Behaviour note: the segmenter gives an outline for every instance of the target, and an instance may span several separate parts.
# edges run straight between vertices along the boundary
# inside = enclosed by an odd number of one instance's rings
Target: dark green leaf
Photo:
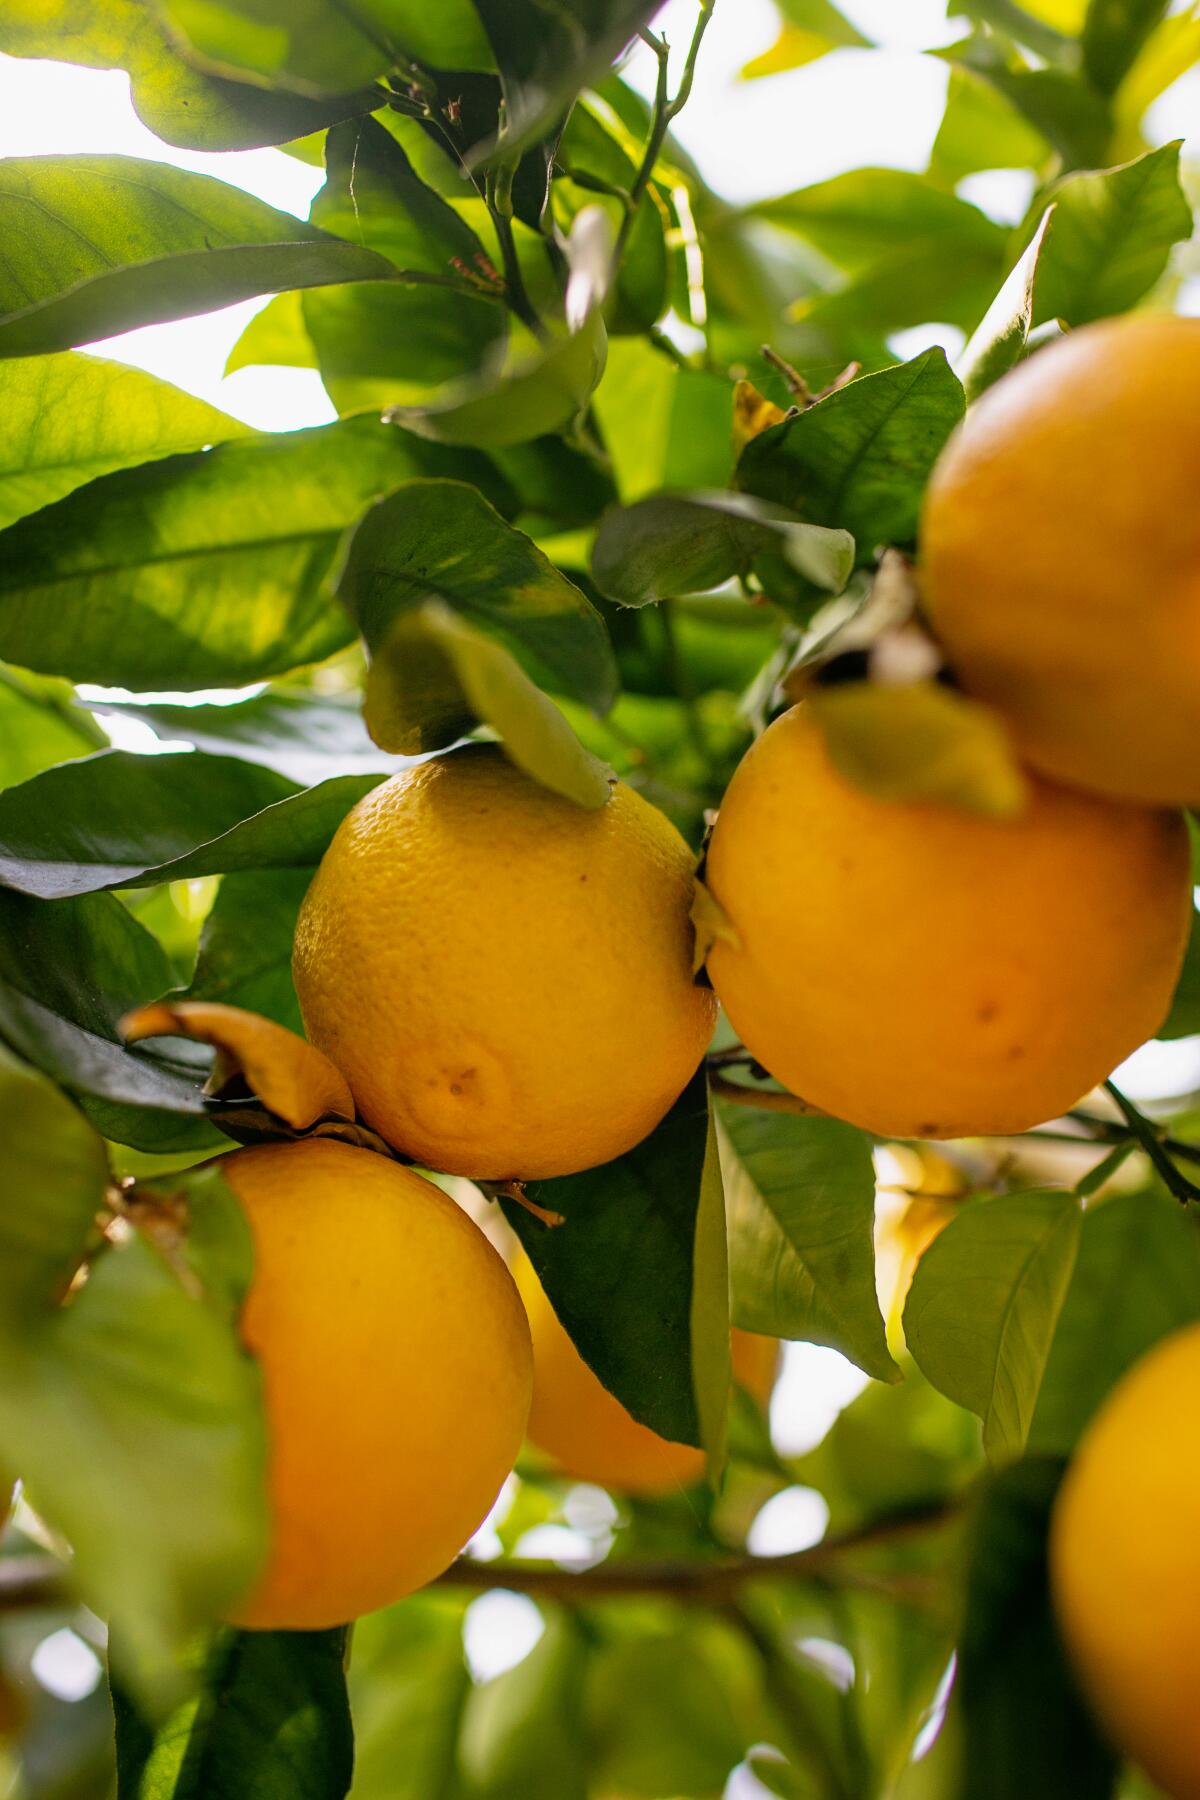
[[[601,313],[596,309],[574,334],[555,334],[536,353],[479,376],[448,384],[433,401],[420,405],[399,405],[390,409],[387,418],[422,437],[441,443],[475,445],[488,449],[523,444],[571,425],[582,411],[604,372],[607,341]]]
[[[1184,960],[1170,1010],[1165,1020],[1156,1033],[1159,1038],[1171,1039],[1200,1034],[1200,914],[1193,912]]]
[[[1077,1690],[1058,1639],[1048,1592],[1045,1542],[1049,1516],[1063,1467],[1057,1462],[1028,1461],[1007,1470],[989,1483],[971,1526],[967,1577],[967,1604],[959,1651],[959,1688],[965,1732],[960,1783],[953,1792],[963,1800],[1083,1800],[1110,1800],[1115,1784],[1115,1759],[1100,1739]]]
[[[535,678],[578,699],[602,713],[612,703],[616,689],[615,662],[604,624],[584,594],[558,571],[528,537],[507,524],[477,490],[457,481],[427,481],[413,484],[375,505],[355,529],[338,580],[338,594],[351,612],[373,656],[379,656],[405,615],[435,600],[508,647]]]
[[[729,1216],[732,1301],[734,1321],[744,1329],[787,1339],[801,1339],[835,1347],[871,1375],[887,1382],[899,1377],[889,1352],[876,1294],[873,1250],[874,1182],[871,1142],[865,1134],[836,1120],[809,1118],[725,1103],[718,1109]]]
[[[48,156],[0,162],[0,356],[31,355],[96,340],[146,323],[181,318],[274,290],[393,276],[393,266],[368,249],[340,241],[214,178],[135,158],[115,156]]]
[[[52,769],[0,795],[0,884],[47,900],[246,868],[311,867],[319,860],[344,814],[383,777],[370,775],[338,777],[304,790],[274,772],[240,760],[197,752],[176,756],[143,756],[111,749]]]
[[[312,878],[309,869],[250,870],[225,876],[202,930],[195,972],[186,997],[214,1001],[256,1012],[303,1036],[304,1030],[291,973],[291,956],[297,913]]]
[[[358,697],[351,694],[322,694],[310,688],[270,688],[236,704],[190,705],[89,702],[90,709],[102,720],[110,716],[141,720],[167,741],[188,743],[198,749],[262,765],[305,787],[335,775],[394,774],[399,766],[395,757],[379,749],[367,735]]]
[[[236,150],[279,144],[313,132],[376,103],[377,95],[366,93],[316,101],[290,94],[254,89],[194,69],[167,39],[142,0],[15,0],[0,11],[0,50],[12,55],[68,60],[96,68],[121,67],[129,72],[135,109],[149,129],[170,144],[214,150]]]
[[[700,1442],[692,1343],[697,1228],[708,1131],[708,1114],[704,1078],[699,1073],[656,1131],[630,1153],[601,1168],[530,1184],[528,1193],[540,1205],[565,1216],[565,1224],[548,1230],[517,1204],[506,1201],[505,1208],[559,1317],[592,1370],[634,1416],[665,1437],[694,1445]]]
[[[72,690],[66,684],[19,674],[0,666],[0,788],[25,781],[54,763],[87,754],[108,744],[104,733],[90,716],[73,704]]]
[[[1089,1208],[1084,1215],[1077,1264],[1046,1367],[1030,1434],[1030,1450],[1038,1454],[1068,1454],[1114,1383],[1150,1347],[1169,1332],[1200,1319],[1200,1218],[1155,1187],[1139,1193],[1118,1196]]]
[[[845,529],[854,536],[861,559],[869,559],[880,544],[912,544],[924,485],[937,455],[964,412],[964,394],[941,349],[932,349],[909,362],[852,381],[807,409],[752,438],[741,454],[736,479],[740,489],[788,507],[813,523]]]
[[[201,1086],[207,1072],[208,1055],[180,1045],[127,1048],[122,1041],[118,1022],[132,1007],[155,999],[174,984],[174,973],[164,951],[112,894],[99,894],[50,903],[0,889],[0,1036],[21,1056],[75,1093],[103,1135],[148,1151],[186,1150],[225,1142],[205,1120]]]
[[[123,1691],[113,1687],[119,1800],[246,1800],[341,1800],[349,1792],[353,1765],[353,1736],[346,1691],[347,1628],[316,1632],[220,1631],[193,1656],[190,1672],[200,1689],[152,1730]]]
[[[1150,289],[1165,270],[1172,245],[1192,234],[1192,215],[1179,181],[1180,142],[1173,142],[1119,167],[1069,176],[1049,191],[1054,210],[1038,266],[1034,323],[1055,319],[1076,327],[1128,309]]]
[[[326,0],[197,0],[157,0],[168,22],[201,62],[242,78],[316,94],[354,89],[388,73],[403,57],[451,68],[489,68],[493,64],[471,0],[440,0],[436,12],[416,0],[359,0],[351,11]]]
[[[264,1555],[266,1524],[263,1437],[257,1369],[238,1344],[225,1311],[185,1288],[162,1255],[136,1230],[119,1245],[96,1246],[93,1223],[107,1177],[102,1146],[70,1106],[34,1073],[6,1060],[0,1090],[5,1125],[0,1135],[0,1194],[4,1195],[5,1284],[21,1304],[0,1325],[0,1426],[7,1458],[19,1469],[38,1508],[73,1546],[69,1582],[97,1610],[123,1621],[143,1683],[162,1689],[179,1635],[242,1593]],[[230,1244],[228,1262],[250,1278],[249,1236],[239,1212],[225,1218],[225,1229],[239,1234],[240,1251]],[[62,1306],[63,1283],[90,1252],[87,1279]]]
[[[854,565],[854,545],[849,533],[803,522],[786,509],[727,491],[685,495],[660,495],[609,514],[602,523],[593,548],[592,573],[601,591],[625,605],[639,606],[675,595],[703,592],[754,570],[757,559],[766,552],[817,588],[836,594],[845,586]]]
[[[910,1351],[929,1380],[950,1398],[983,1419],[985,1451],[997,1461],[1021,1455],[1028,1434],[1055,1332],[1071,1280],[1080,1241],[1082,1215],[1077,1197],[1067,1191],[1029,1191],[980,1200],[958,1213],[925,1252],[917,1266],[904,1311],[904,1333]]]
[[[705,1450],[707,1470],[712,1487],[717,1488],[725,1461],[728,1438],[732,1371],[730,1325],[730,1279],[724,1186],[715,1115],[710,1097],[707,1133],[693,1243],[692,1301],[690,1315],[690,1339],[694,1393],[701,1445]]]
[[[506,157],[538,138],[559,115],[567,111],[576,94],[595,79],[657,10],[654,0],[475,0],[499,68],[505,103],[504,123],[497,140],[477,147],[476,155],[496,152]]]
[[[0,655],[43,672],[144,690],[238,685],[324,657],[350,640],[350,626],[328,591],[326,579],[342,532],[376,498],[418,475],[460,474],[497,487],[486,463],[461,451],[451,454],[371,419],[357,419],[274,437],[259,438],[108,475],[8,529],[0,550]]]
[[[554,531],[590,524],[617,499],[612,473],[605,460],[554,436],[546,436],[515,446],[495,450],[490,457],[513,486],[518,504],[517,514],[524,528],[534,536],[539,530]]]
[[[1114,93],[1148,38],[1167,12],[1169,0],[1090,0],[1082,36],[1083,61],[1089,80],[1098,91],[1105,94]]]
[[[154,459],[249,435],[250,429],[212,407],[140,370],[73,352],[0,362],[0,405],[6,425],[0,445],[0,528],[54,501],[101,474]]]

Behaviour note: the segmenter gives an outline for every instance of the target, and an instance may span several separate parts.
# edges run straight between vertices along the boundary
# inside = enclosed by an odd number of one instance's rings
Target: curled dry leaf
[[[297,1130],[306,1130],[328,1116],[348,1122],[355,1120],[355,1104],[348,1084],[332,1062],[313,1046],[289,1030],[255,1013],[216,1002],[160,1001],[128,1013],[120,1025],[128,1041],[157,1036],[180,1036],[212,1044],[218,1052],[208,1091],[221,1096],[239,1076],[269,1110]]]

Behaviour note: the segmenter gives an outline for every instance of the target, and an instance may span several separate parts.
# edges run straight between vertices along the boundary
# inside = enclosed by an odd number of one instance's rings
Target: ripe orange
[[[563,1474],[634,1495],[655,1496],[702,1479],[705,1458],[699,1449],[664,1438],[634,1419],[585,1363],[555,1313],[528,1258],[522,1252],[515,1261],[513,1271],[529,1317],[533,1347],[534,1385],[527,1434],[531,1443],[551,1457]],[[733,1330],[732,1357],[735,1378],[764,1406],[770,1395],[778,1365],[779,1347],[775,1339]]]
[[[1200,1380],[1200,1326],[1191,1326],[1166,1338],[1143,1356],[1115,1387],[1085,1433],[1057,1498],[1050,1540],[1052,1586],[1064,1636],[1084,1686],[1117,1745],[1137,1761],[1174,1800],[1200,1800],[1200,1738],[1194,1676],[1200,1650],[1200,1442],[1196,1397]]]
[[[921,531],[923,589],[930,616],[966,689],[1002,711],[1026,760],[1053,777],[1108,795],[1158,804],[1200,801],[1200,510],[1196,495],[1200,458],[1200,320],[1140,314],[1074,331],[1004,377],[975,404],[941,456],[928,489]]]
[[[577,1171],[610,1160],[646,1137],[682,1091],[706,1048],[716,1014],[712,994],[695,984],[691,973],[693,857],[666,817],[621,783],[599,811],[585,811],[528,778],[493,747],[474,746],[409,768],[368,795],[346,816],[321,865],[299,917],[294,954],[295,981],[309,1037],[344,1071],[363,1118],[388,1141],[431,1168],[483,1178],[540,1177]]]
[[[993,820],[941,805],[880,802],[853,788],[833,767],[816,724],[801,706],[777,719],[743,759],[726,794],[710,844],[705,880],[737,935],[737,946],[718,939],[708,957],[709,974],[734,1027],[755,1057],[781,1082],[822,1110],[885,1136],[932,1138],[1020,1132],[1067,1109],[1155,1030],[1166,1012],[1178,974],[1192,908],[1188,842],[1181,815],[1102,801],[1035,778],[1026,812],[1012,820]]]
[[[254,1277],[240,1318],[243,1339],[262,1369],[267,1436],[271,1548],[266,1568],[235,1616],[243,1626],[291,1629],[325,1628],[389,1604],[440,1574],[483,1520],[517,1456],[529,1403],[532,1359],[524,1311],[504,1263],[471,1220],[434,1185],[381,1155],[324,1139],[243,1149],[224,1158],[220,1168],[246,1214],[254,1242]]]

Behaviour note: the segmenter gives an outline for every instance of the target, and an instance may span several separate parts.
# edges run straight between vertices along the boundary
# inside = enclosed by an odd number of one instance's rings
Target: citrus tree
[[[10,159],[0,175],[0,1464],[14,1510],[0,1546],[0,1789],[27,1800],[599,1800],[775,1794],[786,1800],[1191,1800],[1199,1793],[1200,1509],[1200,1114],[1194,1094],[1133,1102],[1112,1072],[1146,1040],[1200,1033],[1188,804],[1200,797],[1200,324],[1179,315],[1193,221],[1179,143],[1154,141],[1152,104],[1200,59],[1200,8],[1157,0],[957,0],[945,107],[924,172],[869,167],[740,206],[711,188],[675,137],[714,5],[698,0],[691,40],[670,51],[648,0],[7,0],[0,51],[128,71],[138,113],[166,144],[221,152],[272,145],[325,171],[306,223],[213,176],[119,155]],[[270,293],[229,362],[319,370],[336,422],[269,435],[81,344]],[[865,1384],[823,1438],[798,1454],[768,1424],[782,1340],[839,1351]],[[748,80],[872,43],[830,0],[781,0],[781,35]],[[796,1494],[829,1523],[802,1548],[761,1555],[764,1508]],[[502,1673],[464,1656],[491,1590],[510,1596]],[[987,170],[1013,171],[1028,210],[1012,227],[969,199]],[[177,753],[117,749],[132,720]],[[630,45],[658,73],[644,94],[623,74]],[[84,1679],[43,1680],[56,1653]]]

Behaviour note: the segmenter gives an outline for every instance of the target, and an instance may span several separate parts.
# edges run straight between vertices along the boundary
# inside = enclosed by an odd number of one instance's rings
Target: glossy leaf
[[[201,1796],[289,1796],[291,1800],[342,1800],[349,1790],[353,1765],[353,1737],[346,1691],[347,1627],[323,1631],[218,1631],[193,1658],[190,1673],[199,1690],[153,1728],[139,1716],[131,1699],[115,1688],[117,1800],[196,1800]]]
[[[1061,1316],[1044,1374],[1029,1439],[1032,1454],[1068,1454],[1112,1386],[1141,1354],[1169,1332],[1200,1319],[1200,1218],[1155,1187],[1138,1193],[1120,1195],[1091,1206],[1084,1214],[1076,1270]]]
[[[1117,168],[1069,176],[1049,192],[1055,208],[1038,266],[1034,323],[1056,318],[1075,327],[1128,309],[1147,292],[1165,271],[1172,246],[1192,233],[1192,215],[1179,181],[1179,142],[1163,146]]]
[[[23,782],[53,764],[90,753],[107,745],[108,739],[94,720],[73,702],[72,690],[64,683],[41,679],[0,667],[0,788]]]
[[[236,704],[195,705],[94,701],[87,704],[99,720],[129,718],[148,724],[160,738],[173,745],[184,744],[222,756],[230,756],[274,770],[302,787],[339,775],[391,774],[402,766],[395,756],[379,749],[368,737],[356,694],[323,694],[313,689],[283,686],[266,689]]]
[[[964,349],[958,368],[968,402],[972,402],[1023,357],[1034,322],[1036,290],[1041,257],[1053,218],[1052,208],[1046,211],[1032,239],[1013,268]]]
[[[376,96],[364,93],[314,100],[281,92],[247,89],[243,84],[201,72],[184,59],[142,0],[7,0],[0,17],[0,51],[13,55],[68,60],[95,68],[122,68],[129,72],[134,106],[145,125],[169,144],[213,150],[236,150],[285,143],[373,105]]]
[[[836,594],[844,587],[854,565],[854,542],[847,532],[805,523],[786,509],[726,491],[685,495],[661,495],[608,514],[600,526],[593,549],[592,572],[598,586],[614,600],[634,606],[717,587],[735,576],[749,575],[764,552],[782,560],[786,567],[821,589]]]
[[[962,389],[940,349],[933,349],[906,363],[852,381],[810,407],[753,438],[741,453],[736,480],[742,490],[791,508],[813,523],[849,530],[864,561],[881,545],[913,542],[923,488],[936,457],[965,410]]]
[[[457,472],[473,476],[477,466],[372,420],[363,419],[248,441],[108,475],[12,527],[0,542],[0,654],[31,669],[141,690],[234,686],[322,658],[349,642],[352,630],[326,587],[340,534],[373,500],[416,476]],[[495,491],[497,479],[481,464],[481,478]]]
[[[53,502],[102,473],[249,435],[249,428],[199,400],[140,370],[72,352],[0,362],[0,404],[6,421],[0,450],[0,527]]]
[[[406,613],[436,600],[510,649],[534,677],[600,711],[607,709],[615,695],[616,667],[604,625],[584,594],[558,571],[528,537],[507,524],[477,490],[456,481],[426,481],[412,485],[373,506],[355,531],[338,578],[338,593],[376,656]]]
[[[507,157],[540,136],[568,107],[578,92],[598,77],[657,9],[651,0],[475,0],[475,5],[493,49],[504,95],[504,124],[495,141],[478,146],[475,155],[497,153]]]
[[[372,82],[406,58],[453,68],[490,68],[490,52],[470,0],[440,0],[436,15],[416,0],[361,0],[350,14],[328,0],[295,0],[284,6],[277,0],[157,0],[168,22],[197,58],[223,72],[268,85],[290,87],[307,94],[345,91]]]
[[[518,1234],[555,1309],[586,1362],[633,1415],[665,1437],[692,1444],[700,1443],[692,1341],[697,1229],[708,1132],[708,1113],[703,1075],[698,1075],[655,1131],[633,1151],[601,1168],[529,1184],[528,1195],[540,1206],[563,1214],[566,1223],[549,1230],[514,1202],[505,1202],[506,1215]],[[647,1292],[655,1295],[653,1309],[644,1305]]]
[[[156,321],[177,319],[277,289],[392,276],[392,266],[370,250],[334,238],[214,178],[135,158],[115,156],[50,156],[0,162],[0,356],[22,356],[64,349]]]
[[[803,1117],[726,1102],[717,1102],[729,1219],[732,1304],[734,1322],[748,1331],[824,1344],[840,1351],[869,1374],[887,1382],[899,1379],[888,1348],[876,1293],[872,1235],[875,1187],[870,1139],[857,1129],[832,1119]]]
[[[96,894],[50,904],[7,890],[0,890],[0,1036],[17,1054],[73,1092],[104,1135],[148,1151],[186,1150],[225,1142],[205,1118],[201,1089],[210,1058],[176,1046],[129,1049],[122,1039],[118,1022],[132,1008],[157,997],[174,984],[173,968],[159,944],[112,894]]]
[[[303,790],[269,769],[203,752],[179,756],[144,756],[113,750],[56,767],[0,795],[0,884],[46,900],[245,868],[308,867],[317,863],[345,812],[382,778],[372,775],[335,778]]]
[[[993,1460],[1002,1461],[1020,1455],[1028,1435],[1054,1335],[1074,1269],[1081,1235],[1082,1212],[1075,1195],[1057,1190],[1018,1193],[982,1200],[961,1211],[932,1243],[919,1261],[904,1311],[904,1335],[912,1355],[935,1387],[982,1418],[984,1448]]]
[[[1112,1800],[1116,1763],[1082,1701],[1060,1643],[1051,1608],[1045,1548],[1051,1508],[1063,1468],[1059,1462],[1034,1460],[1017,1464],[993,1479],[985,1490],[969,1531],[966,1611],[959,1649],[958,1684],[965,1730],[960,1777],[953,1791],[964,1800],[1060,1800],[1068,1792],[1074,1800]]]
[[[136,1230],[118,1246],[95,1247],[93,1222],[107,1179],[102,1148],[67,1102],[36,1075],[5,1059],[0,1091],[6,1114],[0,1160],[6,1286],[22,1298],[0,1327],[0,1424],[6,1448],[42,1512],[73,1544],[70,1583],[101,1615],[115,1614],[125,1628],[146,1684],[163,1685],[168,1661],[183,1632],[241,1594],[263,1557],[266,1523],[263,1438],[257,1368],[239,1346],[223,1310],[186,1288],[157,1248]],[[223,1229],[241,1235],[229,1246],[243,1292],[250,1273],[249,1237],[240,1214],[229,1213]],[[87,1279],[64,1308],[61,1285],[87,1252],[92,1253]],[[192,1528],[196,1515],[206,1521],[203,1534]]]

